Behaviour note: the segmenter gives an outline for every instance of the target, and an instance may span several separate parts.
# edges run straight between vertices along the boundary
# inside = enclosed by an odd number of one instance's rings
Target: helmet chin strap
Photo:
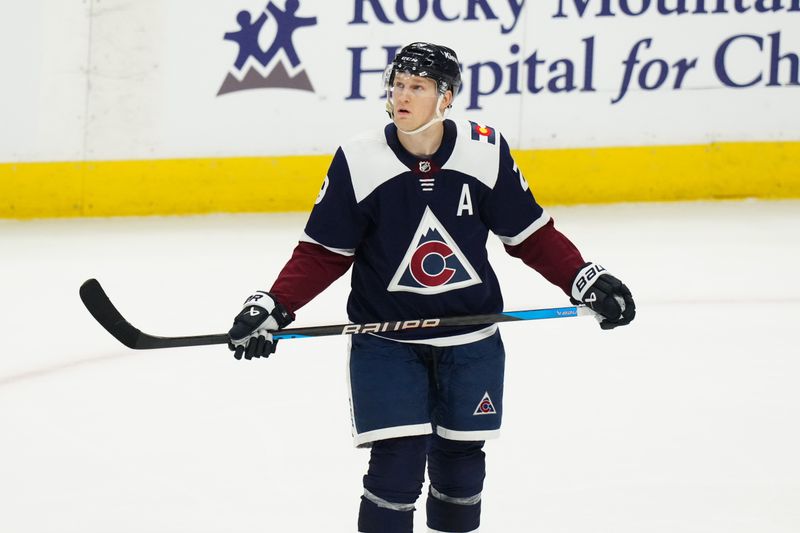
[[[445,95],[441,94],[438,97],[436,105],[436,112],[434,117],[426,123],[419,127],[413,130],[409,131],[403,130],[398,127],[397,130],[407,135],[415,135],[422,132],[426,130],[433,125],[440,122],[444,121],[445,117],[443,112],[440,110],[442,101]]]

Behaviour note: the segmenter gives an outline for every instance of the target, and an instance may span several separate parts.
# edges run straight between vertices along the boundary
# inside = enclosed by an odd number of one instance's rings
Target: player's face
[[[434,117],[438,98],[437,84],[433,79],[398,72],[395,76],[393,83],[391,96],[394,110],[394,122],[401,130],[411,131],[425,124]]]

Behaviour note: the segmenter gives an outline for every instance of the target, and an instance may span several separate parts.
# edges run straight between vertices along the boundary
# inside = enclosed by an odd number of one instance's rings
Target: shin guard
[[[462,533],[477,531],[480,524],[481,496],[485,474],[485,455],[482,449],[483,441],[452,441],[436,436],[432,439],[428,462],[430,488],[426,505],[428,526],[433,532]]]
[[[359,512],[358,529],[359,533],[410,533],[413,528],[413,520],[414,504],[420,495],[423,482],[428,435],[383,440],[375,442],[372,447],[368,473],[364,478],[364,491]]]

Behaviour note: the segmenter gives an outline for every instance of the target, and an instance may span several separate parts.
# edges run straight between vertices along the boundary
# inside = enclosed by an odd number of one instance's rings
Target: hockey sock
[[[423,482],[428,436],[416,436],[376,441],[372,446],[368,472],[364,479],[364,494],[361,500],[357,530],[361,533],[410,533],[413,528],[413,520],[414,504],[420,495]]]
[[[431,531],[441,533],[465,533],[477,531],[480,525],[481,504],[480,499],[456,499],[437,492],[432,486],[426,503],[427,523]]]
[[[434,436],[431,442],[431,447],[428,458],[428,467],[430,482],[430,490],[426,501],[427,521],[428,526],[432,531],[452,533],[464,533],[476,531],[480,524],[481,496],[485,474],[485,455],[482,449],[484,443],[480,441],[453,441]]]

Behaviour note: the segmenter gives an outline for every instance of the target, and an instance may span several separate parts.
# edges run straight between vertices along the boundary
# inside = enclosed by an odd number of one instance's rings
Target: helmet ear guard
[[[394,111],[391,92],[395,74],[394,67],[394,63],[390,63],[385,69],[383,75],[383,85],[385,92],[385,96],[386,100],[385,107],[387,113],[392,120],[394,117]]]

